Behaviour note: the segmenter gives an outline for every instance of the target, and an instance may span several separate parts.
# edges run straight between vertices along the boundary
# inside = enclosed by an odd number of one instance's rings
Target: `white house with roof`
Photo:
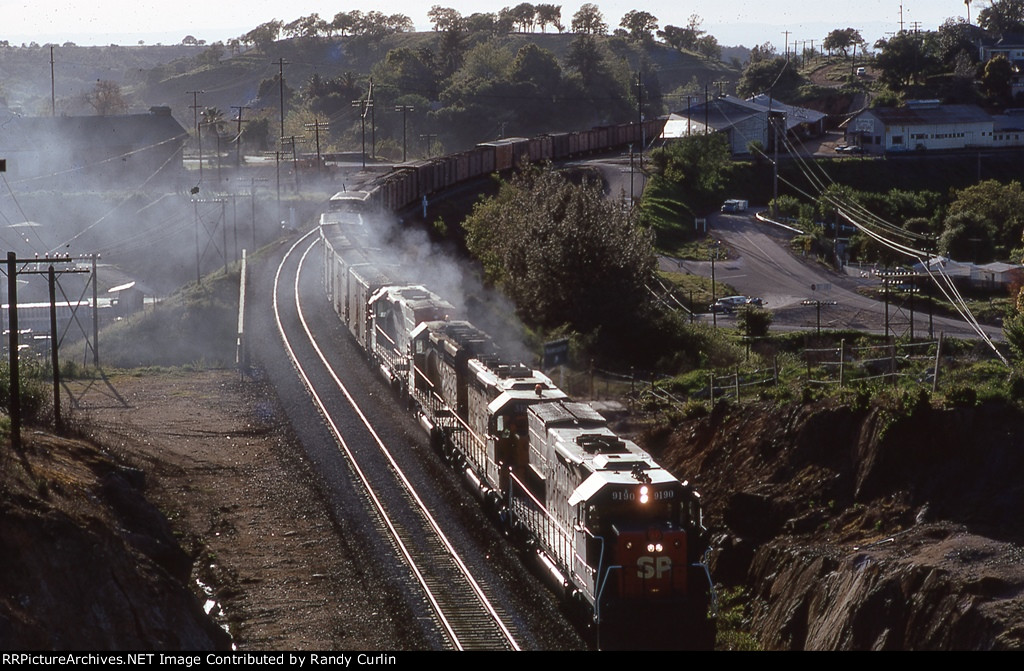
[[[988,148],[993,146],[994,118],[979,107],[972,105],[943,105],[936,101],[913,101],[902,107],[878,107],[865,110],[853,117],[847,125],[846,138],[849,144],[858,144],[870,153],[877,153],[922,150],[942,150],[972,148]]]
[[[979,45],[979,59],[984,63],[997,56],[1003,56],[1016,66],[1024,63],[1024,35],[1016,34],[1006,34],[999,36],[996,40],[988,39],[982,40]]]

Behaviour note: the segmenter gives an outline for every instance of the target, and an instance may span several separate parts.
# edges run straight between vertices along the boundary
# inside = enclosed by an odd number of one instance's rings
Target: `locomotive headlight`
[[[656,547],[655,544],[652,543],[647,545],[647,550],[650,554],[654,552]]]
[[[649,489],[646,485],[640,486],[640,503],[644,504],[648,503],[649,499]]]
[[[662,552],[664,548],[662,544],[661,543],[657,543],[654,547],[656,552]]]

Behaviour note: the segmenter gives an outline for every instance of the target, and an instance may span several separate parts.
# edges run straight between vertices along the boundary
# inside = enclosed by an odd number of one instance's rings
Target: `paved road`
[[[715,263],[716,280],[731,285],[740,294],[762,297],[774,315],[773,325],[780,328],[812,328],[817,326],[816,307],[802,305],[804,300],[835,301],[836,305],[823,305],[821,309],[821,328],[847,328],[882,333],[885,328],[885,304],[856,293],[857,287],[877,285],[878,279],[831,271],[813,260],[802,258],[792,252],[789,242],[793,234],[785,229],[761,222],[750,212],[741,214],[713,214],[708,219],[709,229],[728,251],[728,258]],[[978,337],[964,321],[935,316],[931,318],[918,307],[914,314],[913,325],[915,337],[925,337],[930,331],[960,337]],[[910,306],[900,307],[890,303],[889,310],[890,331],[897,336],[910,334]],[[663,270],[681,271],[711,277],[711,263],[666,259],[661,262]],[[986,330],[993,339],[1002,339],[1001,329],[987,326]]]

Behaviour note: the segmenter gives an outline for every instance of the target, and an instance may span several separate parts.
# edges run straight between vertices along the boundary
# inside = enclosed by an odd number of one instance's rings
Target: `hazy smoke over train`
[[[492,336],[508,358],[532,363],[534,356],[523,342],[525,330],[516,316],[515,306],[499,290],[484,286],[476,265],[444,245],[435,244],[426,230],[419,225],[402,222],[391,214],[382,214],[374,218],[373,230],[376,236],[375,243],[388,257],[401,264],[410,281],[421,284],[451,303],[457,312],[451,318],[464,318]]]

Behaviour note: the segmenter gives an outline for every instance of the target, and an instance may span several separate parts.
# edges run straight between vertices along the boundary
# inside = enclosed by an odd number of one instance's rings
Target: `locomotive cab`
[[[630,482],[620,477],[606,479],[602,488],[580,505],[585,552],[588,564],[593,570],[595,589],[594,617],[600,628],[603,648],[647,647],[646,641],[676,641],[680,647],[711,647],[714,641],[707,638],[708,578],[700,556],[707,542],[701,524],[697,494],[678,481],[654,482],[642,469],[629,473]]]

